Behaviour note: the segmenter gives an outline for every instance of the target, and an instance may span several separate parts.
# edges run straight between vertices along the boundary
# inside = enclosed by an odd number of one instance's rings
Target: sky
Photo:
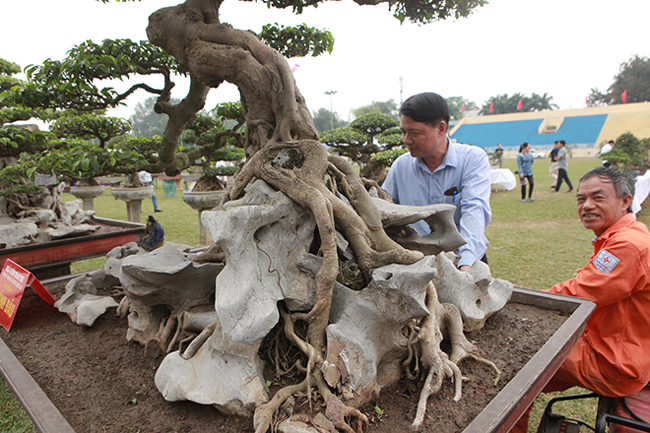
[[[647,34],[647,18],[650,14],[650,0],[492,0],[467,18],[453,19],[419,26],[393,18],[387,5],[359,6],[349,0],[332,1],[299,15],[286,11],[271,10],[261,3],[226,0],[221,8],[221,20],[239,28],[259,32],[264,24],[276,22],[286,25],[306,24],[331,31],[335,38],[334,53],[314,58],[287,59],[291,66],[298,65],[293,74],[311,112],[330,107],[344,119],[349,119],[351,109],[391,98],[398,104],[412,94],[428,91],[437,92],[444,97],[461,96],[481,106],[491,96],[519,93],[526,95],[548,93],[560,109],[582,108],[591,89],[608,90],[621,64],[635,55],[650,56],[650,46]],[[0,28],[0,57],[24,67],[47,59],[62,60],[70,48],[88,39],[99,42],[107,38],[145,40],[148,16],[159,8],[179,4],[178,0],[146,0],[103,4],[94,0],[3,0],[0,8],[3,24]],[[223,85],[210,93],[206,109],[219,102],[238,100],[238,92],[233,85]],[[128,106],[112,111],[111,115],[129,117],[135,105],[151,95],[139,90],[129,101]],[[187,83],[179,79],[173,97],[182,98],[187,91]],[[124,89],[127,83],[110,84],[117,89]],[[330,97],[325,91],[336,91]]]

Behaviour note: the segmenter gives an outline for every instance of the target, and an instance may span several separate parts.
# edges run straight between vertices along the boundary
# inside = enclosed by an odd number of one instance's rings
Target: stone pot
[[[105,192],[105,187],[101,185],[96,186],[74,186],[70,188],[70,193],[79,199],[83,200],[83,211],[90,211],[94,210],[94,198],[101,196]]]
[[[154,186],[147,186],[145,187],[140,187],[136,188],[132,187],[111,187],[111,193],[115,198],[126,202],[127,206],[127,219],[132,222],[141,223],[141,200],[152,197],[154,192]]]
[[[203,224],[201,220],[201,215],[203,211],[211,209],[219,205],[223,196],[227,192],[224,190],[219,191],[195,192],[184,192],[183,195],[182,200],[191,207],[196,210],[198,210],[199,226],[199,243],[202,245],[206,245],[212,242],[212,239],[209,232]]]

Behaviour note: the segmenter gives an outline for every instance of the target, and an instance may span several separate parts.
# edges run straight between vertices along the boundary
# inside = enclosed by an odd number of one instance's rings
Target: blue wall
[[[607,113],[598,115],[565,117],[560,129],[556,133],[546,134],[538,134],[538,128],[545,119],[539,119],[462,125],[451,137],[460,143],[472,144],[480,147],[489,148],[496,147],[499,142],[506,148],[517,147],[524,142],[528,142],[535,146],[551,146],[555,140],[564,140],[567,144],[576,143],[595,143],[607,118]]]

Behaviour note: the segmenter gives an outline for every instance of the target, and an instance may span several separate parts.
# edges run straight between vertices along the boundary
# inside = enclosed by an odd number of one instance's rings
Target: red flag
[[[622,94],[621,95],[621,99],[623,104],[625,104],[627,100],[627,90],[624,90]]]
[[[489,113],[492,113],[493,111],[493,103],[490,103],[489,109]]]
[[[522,109],[523,104],[523,100],[521,99],[520,99],[517,104],[517,109],[518,111]]]
[[[464,102],[461,107],[461,112],[464,112],[465,106]]]

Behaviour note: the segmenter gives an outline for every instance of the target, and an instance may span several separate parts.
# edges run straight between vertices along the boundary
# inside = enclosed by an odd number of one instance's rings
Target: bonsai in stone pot
[[[201,167],[201,175],[191,192],[219,191],[224,189],[225,185],[224,179],[228,176],[233,176],[239,169],[238,164],[244,160],[245,154],[243,148],[244,138],[242,128],[245,122],[240,102],[218,103],[212,114],[198,113],[188,124],[183,133],[182,138],[185,143],[189,143],[188,150],[195,146],[212,151],[206,152],[203,157],[195,161],[195,165]]]

